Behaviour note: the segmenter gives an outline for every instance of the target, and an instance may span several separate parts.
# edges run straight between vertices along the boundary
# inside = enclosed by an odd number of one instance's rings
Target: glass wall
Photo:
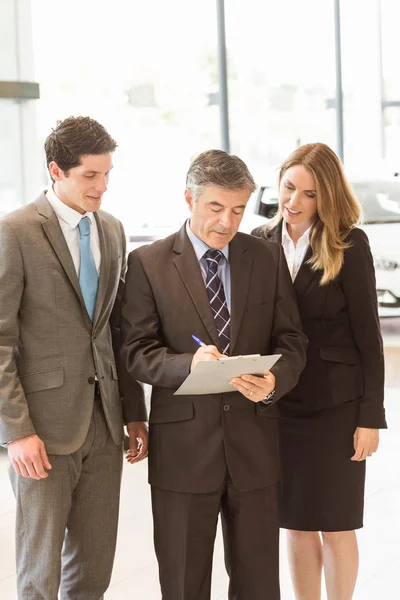
[[[31,200],[38,191],[43,181],[41,177],[41,156],[36,128],[35,100],[25,100],[17,98],[0,98],[0,216]],[[30,7],[30,0],[2,0],[0,4],[0,81],[5,82],[30,81],[34,80]]]
[[[57,120],[73,114],[89,114],[104,124],[120,144],[104,206],[124,221],[128,235],[142,228],[156,231],[158,236],[176,228],[187,214],[183,200],[184,175],[191,159],[200,151],[220,145],[218,91],[216,1],[158,0],[115,0],[105,8],[95,0],[39,0],[2,0],[0,7],[0,80],[40,81],[41,101],[0,100],[0,203],[3,212],[31,199],[47,182],[42,148],[44,139]],[[242,156],[261,185],[274,185],[278,164],[299,144],[319,140],[336,147],[334,0],[283,0],[272,2],[230,0],[225,3],[228,64],[231,151]],[[400,51],[397,29],[400,9],[396,0],[341,0],[345,159],[346,167],[360,177],[377,169],[386,153],[385,166],[400,168],[400,91],[397,74],[397,57]],[[382,53],[380,49],[380,18],[382,22]],[[382,101],[391,102],[382,112]]]
[[[394,167],[396,171],[400,171],[400,87],[399,68],[400,46],[399,26],[400,22],[400,4],[391,0],[380,0],[382,11],[382,56],[383,78],[383,99],[388,105],[383,114],[385,154],[388,160]]]
[[[356,173],[357,178],[364,178],[384,176],[382,114],[382,82],[380,42],[380,9],[378,0],[353,0],[341,2],[342,48],[342,71],[343,69],[345,163],[350,175]]]
[[[0,159],[1,163],[0,174],[0,217],[4,214],[18,207],[22,202],[22,189],[21,166],[20,158],[21,154],[21,137],[19,107],[13,102],[7,99],[0,99]]]
[[[335,83],[333,5],[331,1],[319,0],[264,2],[257,0],[247,0],[245,12],[241,0],[226,2],[227,18],[227,39],[230,63],[231,136],[232,148],[248,162],[260,183],[269,184],[272,176],[275,181],[275,169],[297,145],[313,141],[323,141],[335,147],[336,141],[335,109],[331,109]]]
[[[143,227],[167,232],[177,227],[186,214],[183,198],[186,171],[191,159],[204,149],[219,146],[219,113],[215,98],[217,87],[215,1],[205,0],[201,3],[182,0],[130,2],[114,0],[105,11],[96,0],[69,0],[68,5],[62,0],[43,0],[33,4],[35,61],[42,94],[39,115],[40,134],[43,140],[57,120],[73,114],[88,114],[105,125],[118,142],[114,168],[103,207],[123,220],[128,236]],[[59,21],[62,27],[54,26]]]

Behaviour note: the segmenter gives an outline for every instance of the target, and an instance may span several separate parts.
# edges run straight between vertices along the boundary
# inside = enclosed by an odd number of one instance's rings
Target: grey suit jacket
[[[43,193],[34,201],[0,220],[0,444],[35,433],[44,441],[47,451],[54,454],[68,454],[77,450],[85,439],[91,419],[94,399],[94,377],[98,377],[106,420],[114,442],[119,445],[123,440],[123,421],[147,420],[142,386],[129,376],[119,362],[119,300],[123,290],[126,262],[125,236],[120,222],[103,210],[95,213],[100,238],[101,260],[97,301],[93,324],[86,310],[72,258],[55,213]]]

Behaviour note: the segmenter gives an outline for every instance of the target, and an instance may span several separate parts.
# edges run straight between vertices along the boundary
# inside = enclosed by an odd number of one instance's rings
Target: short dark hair
[[[191,190],[194,200],[201,194],[205,187],[212,186],[233,190],[240,189],[247,189],[250,194],[255,191],[256,187],[254,180],[246,164],[238,157],[221,150],[213,149],[204,152],[195,158],[188,170],[186,181],[186,187]]]
[[[71,116],[59,122],[46,139],[44,144],[47,168],[52,161],[56,162],[59,168],[67,175],[70,169],[80,165],[82,156],[89,155],[98,155],[110,153],[115,151],[117,144],[102,125],[92,118],[80,116],[75,117]]]

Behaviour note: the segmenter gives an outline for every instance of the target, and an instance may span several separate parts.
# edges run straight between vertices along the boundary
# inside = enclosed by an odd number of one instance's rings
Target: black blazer
[[[343,267],[335,280],[324,286],[319,285],[321,271],[313,272],[307,262],[312,257],[312,251],[309,247],[294,283],[303,329],[309,341],[306,366],[297,385],[281,402],[286,406],[297,404],[300,409],[315,411],[358,399],[359,405],[358,426],[370,428],[386,428],[385,413],[383,405],[384,389],[384,354],[378,314],[374,266],[367,235],[360,228],[354,228],[346,239],[353,245],[345,251]],[[251,233],[256,236],[281,244],[282,229],[281,225],[269,231],[262,226]]]
[[[228,470],[238,490],[250,490],[274,484],[279,478],[278,421],[279,412],[276,405],[255,404],[238,392],[219,394],[174,396],[174,392],[183,382],[189,373],[191,361],[198,347],[192,338],[192,333],[208,344],[220,345],[215,323],[197,258],[184,226],[179,232],[151,245],[138,248],[130,254],[122,311],[121,328],[123,344],[123,358],[131,375],[152,385],[149,446],[149,481],[156,487],[180,492],[203,493],[214,491],[222,484]],[[281,353],[282,357],[271,370],[276,378],[275,402],[295,385],[305,364],[306,339],[302,332],[295,296],[282,249],[275,244],[238,232],[228,247],[231,276],[231,355]]]

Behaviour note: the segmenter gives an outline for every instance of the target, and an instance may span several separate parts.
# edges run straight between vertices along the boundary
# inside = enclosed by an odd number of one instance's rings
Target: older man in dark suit
[[[275,402],[294,386],[304,365],[306,340],[302,332],[290,277],[280,247],[237,232],[248,200],[255,187],[253,179],[243,161],[222,151],[214,150],[200,155],[189,167],[185,197],[192,216],[179,232],[165,239],[131,253],[122,308],[121,331],[125,364],[132,376],[153,385],[150,420],[149,475],[152,491],[155,545],[159,566],[163,600],[207,600],[210,596],[213,547],[218,516],[221,511],[225,533],[228,570],[239,600],[275,600],[279,599],[277,487],[279,476],[277,409]],[[173,395],[199,360],[217,360],[222,354],[281,353],[283,358],[263,377],[248,375],[232,380],[232,393],[188,396]],[[197,349],[192,333],[204,341],[206,346]]]

